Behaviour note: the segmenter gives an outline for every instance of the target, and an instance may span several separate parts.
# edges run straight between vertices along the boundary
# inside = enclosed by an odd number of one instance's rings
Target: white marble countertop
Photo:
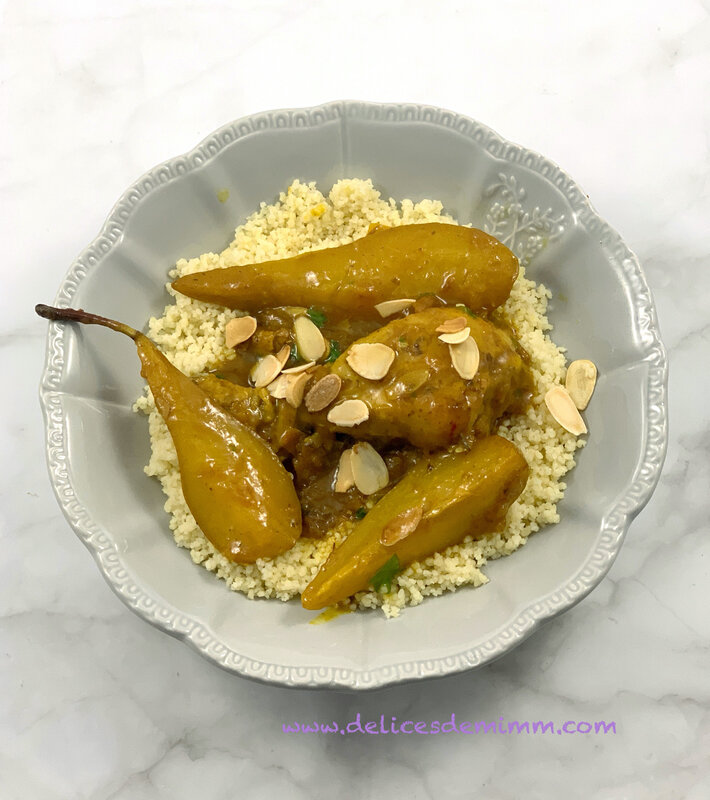
[[[3,376],[1,446],[5,464],[0,495],[0,797],[4,800],[47,798],[290,798],[331,797],[485,798],[702,799],[710,797],[710,415],[707,404],[710,327],[710,178],[710,16],[707,1],[601,0],[591,6],[560,2],[347,2],[115,0],[111,3],[4,0],[0,2],[1,240],[8,250],[0,293],[0,354]],[[450,679],[357,695],[302,692],[257,685],[222,672],[130,613],[109,590],[89,556],[59,513],[46,474],[37,386],[44,356],[45,324],[33,317],[33,303],[50,300],[72,259],[97,231],[120,192],[146,168],[189,148],[220,124],[248,113],[340,98],[427,102],[467,114],[558,162],[582,184],[597,208],[639,255],[656,298],[661,326],[671,357],[671,440],[664,474],[652,501],[633,525],[610,575],[586,600],[494,665]],[[350,721],[359,711],[364,719],[483,719],[616,721],[616,734],[552,736],[350,736],[294,736],[281,732],[283,720]]]

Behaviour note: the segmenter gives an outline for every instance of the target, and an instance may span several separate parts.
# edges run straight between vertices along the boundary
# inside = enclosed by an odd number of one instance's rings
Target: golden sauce
[[[331,606],[310,620],[309,624],[314,625],[319,625],[330,621],[342,615],[350,613],[352,609],[335,606]]]
[[[459,443],[467,449],[476,438],[492,433],[503,409],[506,415],[523,412],[531,397],[532,381],[529,375],[529,356],[518,343],[511,328],[498,316],[490,321],[472,314],[470,325],[480,331],[479,339],[485,344],[481,354],[481,379],[466,385],[454,374],[449,382],[443,372],[453,373],[447,348],[432,335],[430,324],[410,323],[406,334],[386,343],[398,351],[394,367],[384,381],[374,382],[361,379],[340,361],[335,369],[332,362],[353,343],[386,326],[391,320],[329,320],[318,310],[308,311],[332,349],[328,358],[314,368],[311,384],[333,370],[341,370],[343,381],[341,398],[360,397],[371,405],[376,397],[380,405],[370,421],[358,429],[338,430],[326,420],[327,410],[312,415],[302,406],[295,410],[284,401],[272,398],[267,390],[250,387],[249,373],[259,360],[289,344],[292,353],[286,368],[302,363],[295,346],[294,319],[303,309],[273,308],[256,312],[257,333],[236,348],[234,356],[197,381],[214,400],[267,441],[292,475],[303,514],[303,536],[319,539],[345,521],[355,522],[365,515],[368,502],[376,502],[433,448],[416,447],[407,438],[407,424],[412,428],[412,441],[433,430],[436,451]],[[389,485],[375,494],[366,497],[354,487],[340,494],[333,490],[340,456],[358,438],[370,439],[388,466]],[[432,294],[418,299],[408,314],[424,312],[417,320],[448,313],[442,300]],[[419,372],[426,373],[421,380],[414,380]]]
[[[291,355],[286,367],[296,366],[299,362],[293,329],[294,314],[284,308],[262,310],[253,315],[257,321],[257,331],[252,338],[239,347],[235,352],[235,356],[212,370],[214,374],[245,386],[249,384],[249,373],[259,359],[271,353],[277,352],[285,345],[291,346]],[[380,324],[371,320],[354,321],[350,320],[331,321],[326,318],[321,328],[321,332],[329,347],[327,363],[332,363],[337,355],[343,352],[355,341],[371,333],[379,328]]]

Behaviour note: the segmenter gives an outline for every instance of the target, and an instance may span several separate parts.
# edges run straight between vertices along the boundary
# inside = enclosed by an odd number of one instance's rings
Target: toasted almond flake
[[[270,395],[276,399],[285,399],[287,386],[289,382],[289,376],[282,373],[277,376],[277,378],[267,385],[267,389]]]
[[[465,341],[470,335],[470,327],[466,327],[459,331],[451,333],[442,333],[438,338],[443,342],[449,344],[459,344]]]
[[[594,391],[597,377],[597,369],[595,364],[591,361],[584,359],[580,359],[570,363],[566,375],[565,386],[573,401],[579,410],[584,410],[587,406]]]
[[[416,299],[406,298],[398,299],[386,301],[376,304],[374,307],[380,315],[384,318],[400,312],[415,303]]]
[[[346,492],[355,485],[353,476],[351,459],[352,455],[352,449],[348,449],[343,452],[340,458],[334,488],[334,492],[339,493]]]
[[[347,352],[346,360],[350,367],[360,376],[370,380],[380,380],[387,374],[395,358],[395,351],[386,345],[379,343],[362,343],[352,345]]]
[[[446,334],[455,333],[462,330],[467,327],[467,319],[463,316],[456,317],[446,320],[435,329],[437,333],[441,333]]]
[[[372,494],[387,486],[389,479],[388,469],[384,461],[374,448],[367,442],[359,442],[352,447],[351,465],[354,483],[358,490],[366,495]]]
[[[291,353],[291,349],[289,345],[284,345],[278,352],[275,357],[279,362],[282,370],[289,358]]]
[[[297,409],[302,403],[305,387],[311,376],[304,372],[297,374],[292,374],[287,376],[287,384],[285,394],[285,398],[288,404]]]
[[[308,361],[316,361],[325,355],[326,348],[326,341],[318,328],[309,317],[304,315],[296,317],[294,323],[294,327],[296,342],[300,355]]]
[[[225,339],[227,348],[232,348],[248,340],[255,332],[257,328],[257,323],[256,319],[250,316],[245,316],[232,319],[227,324],[225,328]]]
[[[306,363],[286,369],[282,370],[283,374],[297,374],[308,370],[315,365],[316,361],[311,361]]]
[[[327,415],[327,420],[333,424],[342,427],[353,427],[366,421],[369,417],[369,410],[366,404],[362,401],[358,399],[350,399],[342,402],[332,408]]]
[[[462,342],[457,344],[449,344],[450,357],[455,370],[465,380],[471,380],[476,374],[478,370],[480,358],[479,350],[476,341],[470,336]]]
[[[575,404],[567,390],[561,386],[553,386],[546,394],[544,399],[547,407],[554,419],[566,430],[575,435],[579,435],[587,433],[587,428]]]
[[[342,381],[338,375],[334,374],[329,374],[317,381],[314,385],[308,392],[305,399],[305,404],[308,411],[314,413],[323,410],[333,402],[337,397],[341,389]]]
[[[275,379],[282,369],[282,365],[276,356],[270,354],[261,359],[251,370],[250,376],[255,387],[260,388],[264,387],[271,383]]]
[[[379,540],[382,545],[387,546],[392,546],[407,537],[416,530],[423,516],[423,507],[420,505],[406,510],[395,517],[386,524],[381,532]]]

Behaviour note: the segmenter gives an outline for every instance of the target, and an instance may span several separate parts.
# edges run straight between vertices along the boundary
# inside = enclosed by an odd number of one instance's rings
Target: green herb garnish
[[[374,574],[370,581],[375,591],[383,591],[387,592],[391,591],[391,584],[394,577],[400,569],[400,562],[398,556],[395,554]]]
[[[226,380],[226,376],[222,373],[218,371],[217,371],[213,374],[219,379]]]
[[[327,317],[323,310],[313,307],[307,308],[307,315],[315,325],[319,328],[323,328],[327,320]]]
[[[327,358],[325,359],[325,363],[334,363],[341,354],[340,346],[338,341],[334,340],[330,340],[330,350]]]
[[[460,303],[455,305],[457,308],[461,308],[465,313],[472,317],[477,318],[478,316],[477,314],[470,309],[467,305]]]
[[[365,517],[367,513],[367,509],[365,507],[361,507],[356,510],[355,515],[356,519],[360,520],[364,518]]]

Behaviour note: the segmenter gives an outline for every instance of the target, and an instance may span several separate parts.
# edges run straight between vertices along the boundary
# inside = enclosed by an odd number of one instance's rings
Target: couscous
[[[387,616],[396,616],[402,608],[465,585],[478,586],[488,581],[483,569],[487,561],[511,553],[523,545],[530,534],[559,520],[556,507],[565,492],[564,476],[574,465],[575,452],[585,442],[556,422],[545,404],[545,394],[563,383],[567,366],[563,352],[550,338],[546,313],[549,291],[526,278],[523,266],[500,313],[529,356],[530,398],[521,413],[506,416],[494,432],[515,444],[530,469],[526,487],[508,510],[504,529],[465,538],[462,542],[406,567],[388,582],[387,591],[359,591],[347,602],[352,609],[381,607]],[[325,196],[315,185],[295,181],[272,206],[265,204],[237,228],[233,241],[220,254],[210,253],[178,262],[170,275],[171,280],[198,272],[283,259],[308,251],[348,244],[378,226],[392,227],[428,223],[455,223],[436,201],[384,200],[368,180],[339,180]],[[165,509],[170,515],[170,526],[177,544],[188,549],[194,562],[212,571],[233,589],[250,597],[286,600],[300,596],[333,550],[353,531],[356,521],[344,520],[318,537],[304,535],[285,553],[250,564],[238,564],[222,555],[200,530],[184,499],[176,452],[165,422],[157,411],[149,389],[136,403],[136,408],[148,414],[152,453],[146,473],[159,479],[166,497]],[[167,286],[174,299],[159,318],[150,319],[147,333],[172,363],[188,376],[200,376],[235,357],[227,341],[228,323],[242,318],[239,312],[189,298]],[[375,501],[364,500],[362,514],[368,513]],[[457,330],[451,330],[450,340],[456,343]],[[252,335],[246,329],[236,336]]]

